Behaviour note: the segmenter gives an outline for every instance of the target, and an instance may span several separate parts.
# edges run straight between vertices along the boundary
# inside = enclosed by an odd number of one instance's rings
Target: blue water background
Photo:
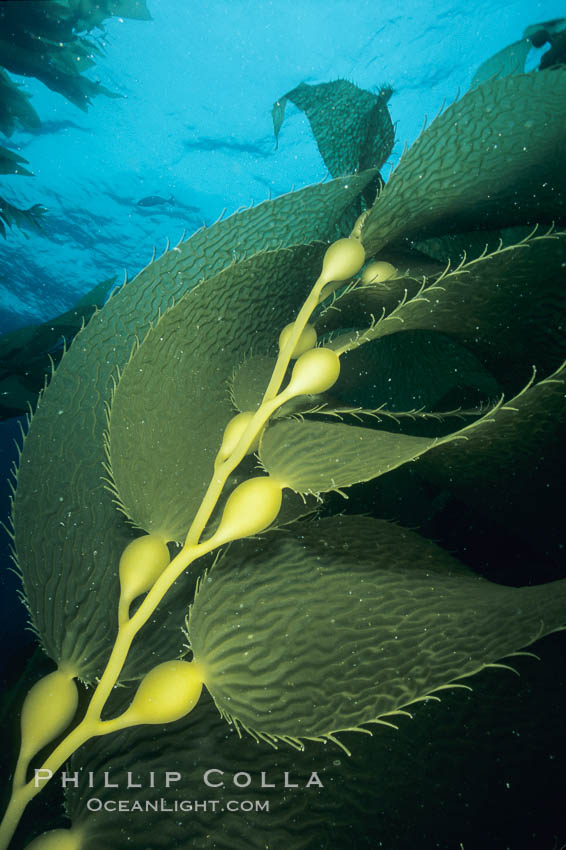
[[[430,121],[444,105],[466,90],[479,64],[508,43],[520,38],[526,25],[565,14],[563,2],[484,2],[469,4],[436,1],[396,4],[307,0],[300,2],[209,2],[201,4],[177,0],[147,0],[154,21],[108,19],[103,32],[92,36],[105,52],[88,75],[122,96],[119,100],[98,96],[86,114],[34,79],[16,78],[30,95],[43,124],[40,134],[16,133],[10,141],[29,162],[34,178],[5,177],[3,195],[19,206],[46,204],[48,238],[12,231],[0,254],[0,332],[61,312],[98,281],[112,275],[134,275],[157,252],[220,215],[326,178],[327,174],[304,115],[289,103],[277,151],[274,146],[271,115],[272,102],[301,82],[316,83],[344,77],[369,90],[389,82],[395,91],[389,105],[396,128],[396,144],[390,162],[397,162],[405,143],[415,140],[426,116]],[[141,208],[135,202],[148,195],[174,196],[177,206]]]

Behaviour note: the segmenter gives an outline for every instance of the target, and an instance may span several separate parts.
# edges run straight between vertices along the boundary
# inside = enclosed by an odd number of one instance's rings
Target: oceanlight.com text
[[[181,812],[186,813],[236,811],[247,812],[270,812],[269,800],[244,800],[240,801],[230,800],[226,801],[214,800],[173,800],[164,798],[143,800],[113,799],[103,801],[99,798],[93,797],[87,801],[87,809],[91,812],[105,811],[110,813],[115,812],[141,813],[150,812]]]

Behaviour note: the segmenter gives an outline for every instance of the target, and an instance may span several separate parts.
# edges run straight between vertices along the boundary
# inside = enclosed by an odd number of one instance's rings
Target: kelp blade
[[[83,678],[91,680],[100,673],[115,635],[118,588],[117,564],[122,550],[134,535],[107,491],[104,449],[105,403],[110,400],[113,374],[128,361],[136,339],[143,339],[152,324],[172,303],[204,278],[211,277],[233,262],[233,248],[236,243],[243,254],[281,247],[301,240],[332,239],[337,235],[337,222],[356,213],[348,212],[374,172],[346,180],[339,179],[267,202],[200,231],[153,262],[130,283],[118,291],[77,337],[55,373],[32,420],[19,465],[13,515],[16,551],[31,621],[47,654],[58,662],[68,660]],[[135,646],[127,675],[137,675],[158,657],[167,658],[180,652],[179,625],[189,591],[181,589],[178,607],[169,600],[165,603],[179,612],[179,617],[160,615],[147,629],[152,635]]]
[[[525,385],[535,364],[541,376],[554,371],[566,356],[566,343],[562,328],[566,315],[566,291],[563,285],[563,270],[566,259],[566,233],[550,231],[546,233],[535,233],[518,243],[507,246],[424,280],[415,292],[415,281],[399,279],[394,292],[406,285],[410,296],[383,308],[384,300],[380,286],[352,293],[336,303],[334,321],[337,325],[337,310],[343,309],[341,320],[346,327],[352,322],[351,311],[359,328],[365,311],[368,328],[352,333],[341,333],[337,328],[329,346],[349,350],[385,336],[417,330],[446,334],[460,342],[476,355],[507,391],[515,392]]]
[[[250,555],[248,547],[241,557],[231,553],[204,578],[190,611],[188,634],[195,659],[206,667],[205,683],[221,713],[239,727],[269,742],[283,741],[300,747],[307,738],[328,739],[337,733],[387,718],[449,683],[478,671],[565,624],[566,580],[531,588],[510,588],[492,584],[464,568],[448,554],[415,533],[383,521],[359,517],[336,517],[305,525],[297,537],[285,534]]]
[[[405,154],[374,205],[365,224],[362,236],[368,254],[372,254],[398,237],[409,238],[418,233],[419,238],[436,234],[532,223],[560,223],[566,214],[566,190],[563,141],[566,130],[566,68],[492,80],[470,91],[436,118]]]
[[[231,266],[186,295],[157,322],[121,373],[112,401],[108,432],[109,458],[114,489],[125,514],[139,527],[171,541],[183,542],[213,474],[215,457],[221,442],[224,428],[234,414],[228,390],[228,379],[235,367],[251,350],[272,350],[271,369],[275,364],[275,342],[284,325],[294,319],[320,269],[324,247],[318,244],[262,252]]]
[[[322,158],[331,175],[335,177],[354,173],[370,168],[381,168],[391,153],[394,139],[394,129],[387,106],[387,101],[392,91],[386,90],[377,94],[360,88],[347,80],[342,79],[315,85],[302,83],[275,102],[272,112],[275,137],[277,142],[284,117],[286,102],[290,101],[306,114]]]
[[[275,423],[267,429],[260,443],[260,459],[268,473],[287,487],[297,492],[319,494],[376,478],[406,463],[414,461],[426,452],[448,440],[462,439],[482,421],[483,417],[443,437],[431,436],[418,436],[330,422],[302,421],[289,420]],[[490,417],[489,411],[484,417]]]

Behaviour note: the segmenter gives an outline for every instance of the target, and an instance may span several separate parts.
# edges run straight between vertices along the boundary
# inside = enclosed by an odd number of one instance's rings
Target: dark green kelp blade
[[[217,712],[209,695],[204,692],[196,709],[184,719],[166,726],[143,726],[90,742],[74,757],[71,769],[79,771],[80,783],[78,789],[68,788],[66,804],[74,825],[84,833],[83,850],[99,850],[102,846],[117,850],[130,846],[149,848],[148,839],[151,835],[151,850],[193,850],[212,847],[224,850],[264,850],[267,840],[271,847],[304,850],[312,846],[312,841],[332,834],[328,822],[328,792],[336,806],[341,792],[332,788],[332,763],[338,752],[319,745],[308,755],[286,748],[277,754],[269,744],[242,741],[235,730],[229,728]],[[129,799],[129,813],[94,812],[89,800],[107,800],[115,797],[116,789],[105,788],[105,771]],[[170,801],[166,806],[145,810],[146,801],[157,801],[161,798]],[[231,780],[235,773],[245,783],[245,772],[252,777],[251,786],[237,785]],[[167,788],[163,785],[166,771],[181,777]],[[315,782],[307,787],[313,770],[330,789],[322,788]],[[171,810],[180,799],[191,801],[191,808]],[[126,789],[128,773],[142,787]],[[295,787],[284,789],[285,770]],[[352,763],[347,770],[353,781],[356,768]],[[262,806],[249,806],[249,799],[258,799]],[[261,787],[261,772],[271,787]],[[150,771],[154,777],[154,787],[149,789]],[[94,785],[89,785],[88,770],[94,778]]]
[[[440,332],[457,339],[478,357],[503,386],[514,393],[524,386],[534,363],[541,374],[553,372],[566,356],[566,338],[562,330],[566,315],[566,289],[563,284],[564,266],[566,259],[566,234],[549,232],[531,237],[446,271],[442,275],[426,279],[415,293],[415,281],[407,281],[408,296],[394,306],[389,302],[382,310],[383,297],[381,287],[362,289],[358,298],[355,290],[336,304],[336,310],[344,309],[343,322],[347,327],[351,320],[349,313],[353,308],[358,324],[362,321],[360,311],[364,309],[369,327],[361,332],[340,334],[338,328],[329,346],[346,351],[391,334],[418,329]],[[397,279],[395,293],[402,289],[403,282]]]
[[[83,831],[83,850],[146,848],[151,835],[151,850],[251,850],[310,850],[378,846],[400,850],[415,850],[414,836],[433,834],[436,843],[450,848],[454,836],[478,835],[478,846],[487,846],[486,836],[503,835],[518,848],[535,812],[552,832],[545,814],[553,810],[553,788],[560,788],[560,765],[551,758],[561,734],[566,683],[560,677],[566,634],[555,634],[535,646],[540,657],[514,657],[510,662],[522,676],[490,667],[467,682],[474,687],[448,689],[410,709],[413,717],[395,717],[398,732],[388,727],[373,727],[373,737],[348,732],[340,737],[353,751],[349,759],[334,746],[311,742],[303,752],[242,739],[218,716],[205,692],[195,711],[182,721],[162,727],[144,726],[94,740],[80,749],[67,768],[68,775],[79,771],[79,787],[66,786],[66,807],[74,825]],[[128,804],[129,812],[92,811],[98,800],[112,808],[117,788],[104,787],[106,770]],[[238,787],[233,780],[235,773],[247,772],[252,779],[247,787]],[[311,771],[316,771],[324,787],[303,787]],[[187,800],[193,805],[189,811],[170,812],[177,800]],[[224,784],[213,789],[205,784],[204,775],[211,767],[224,772],[211,774],[211,782]],[[181,779],[164,788],[166,770],[180,772]],[[142,788],[128,788],[127,770]],[[227,800],[236,801],[238,811],[228,812]],[[285,788],[284,771],[297,787]],[[550,792],[540,801],[540,783]],[[212,798],[220,800],[217,806],[201,805]],[[262,770],[267,783],[276,787],[262,788]],[[545,723],[539,722],[543,703]],[[235,781],[248,782],[243,773]],[[95,779],[89,788],[89,770]],[[152,770],[155,788],[150,787]]]
[[[360,280],[334,293],[321,304],[313,319],[320,339],[330,333],[335,334],[348,327],[363,329],[370,323],[372,315],[377,318],[382,314],[388,314],[401,303],[415,296],[422,287],[424,279],[434,279],[446,271],[447,261],[439,262],[422,253],[410,251],[397,252],[387,249],[374,260],[391,264],[396,270],[395,275],[387,280],[364,284]]]
[[[336,222],[343,218],[374,173],[318,185],[250,209],[200,231],[150,264],[130,283],[120,289],[77,337],[56,371],[31,422],[19,466],[13,513],[16,552],[31,621],[47,654],[58,662],[67,661],[88,681],[100,674],[115,635],[119,556],[134,533],[114,503],[105,483],[105,403],[110,400],[113,374],[128,361],[136,338],[143,339],[150,327],[171,304],[200,281],[213,276],[234,261],[234,245],[243,254],[278,248],[298,241],[336,238]],[[129,674],[138,673],[159,657],[165,659],[180,652],[179,627],[188,592],[181,587],[177,609],[168,596],[163,613],[147,626],[146,640],[136,644]],[[179,612],[179,621],[169,613],[174,609]]]
[[[445,268],[448,263],[451,268],[456,268],[459,264],[468,262],[486,254],[494,253],[504,247],[515,245],[532,236],[534,229],[532,225],[518,225],[511,227],[499,228],[495,230],[477,230],[466,232],[461,232],[435,236],[421,240],[415,239],[412,243],[413,248],[435,260]]]
[[[205,683],[222,715],[239,727],[262,739],[302,747],[305,739],[331,740],[340,730],[359,730],[364,723],[388,722],[388,718],[456,680],[475,673],[566,624],[566,579],[538,587],[512,588],[495,585],[472,573],[433,543],[408,530],[383,521],[359,517],[336,517],[302,525],[300,535],[278,534],[251,554],[247,546],[240,557],[235,549],[202,579],[188,618],[188,635],[195,659],[205,666]]]
[[[566,364],[563,363],[552,375],[537,380],[534,373],[531,381],[514,397],[506,400],[468,430],[466,440],[453,442],[450,438],[444,443],[434,449],[426,462],[431,468],[438,465],[444,476],[453,480],[457,487],[464,487],[473,481],[485,483],[490,479],[506,493],[507,489],[501,477],[508,471],[510,479],[528,475],[551,443],[553,435],[566,419]]]
[[[416,459],[434,447],[447,440],[462,439],[491,413],[487,412],[483,417],[445,436],[418,436],[332,422],[286,420],[273,423],[265,432],[260,443],[259,454],[262,463],[267,472],[286,487],[304,494],[318,494],[343,488],[378,477]]]
[[[476,428],[470,431],[466,441],[447,442],[435,448],[418,462],[417,473],[441,488],[447,488],[458,498],[478,512],[489,515],[492,521],[506,525],[522,537],[534,541],[535,545],[563,545],[563,490],[566,477],[566,462],[564,456],[564,439],[566,432],[566,367],[564,363],[554,374],[538,379],[533,375],[532,381],[516,396],[508,399]]]
[[[93,81],[82,74],[94,65],[94,56],[100,52],[100,42],[88,38],[87,32],[100,27],[110,17],[129,17],[141,20],[151,19],[144,0],[109,0],[102,2],[78,2],[29,3],[10,2],[2,4],[2,30],[0,34],[0,60],[7,70],[15,74],[35,77],[52,90],[60,93],[76,106],[86,111],[92,97],[101,94],[118,98],[98,81]],[[16,116],[21,120],[27,118],[29,107],[24,107],[23,117],[21,107]]]
[[[373,254],[385,244],[400,237],[429,236],[436,234],[541,222],[552,223],[563,221],[566,214],[566,171],[564,160],[564,140],[566,132],[566,68],[493,79],[467,93],[435,119],[405,154],[374,205],[364,226],[362,238],[368,254]]]
[[[274,364],[274,356],[257,354],[246,358],[234,368],[230,383],[230,394],[234,408],[240,411],[255,411],[259,406],[272,373]]]
[[[484,402],[495,399],[501,394],[498,384],[473,354],[456,340],[445,335],[423,330],[415,330],[388,336],[350,352],[342,358],[340,377],[330,394],[298,397],[284,404],[273,418],[279,418],[296,413],[304,413],[323,403],[327,409],[346,405],[367,408],[385,407],[388,411],[409,411],[423,408],[429,411],[447,410],[462,404],[459,398],[469,388],[476,397]],[[245,359],[235,371],[230,384],[230,392],[235,408],[240,411],[257,409],[260,403],[273,369],[273,357],[257,355]],[[452,398],[456,399],[450,408],[449,402]]]
[[[360,88],[344,79],[315,85],[302,83],[275,102],[272,112],[275,138],[277,143],[284,116],[287,101],[294,103],[308,118],[321,155],[331,175],[335,177],[354,173],[369,168],[379,168],[384,164],[392,150],[394,138],[394,128],[386,105],[392,90],[386,89],[377,94]]]
[[[4,70],[0,68],[0,131],[7,136],[11,136],[15,129],[36,130],[40,125],[39,117],[30,102],[30,95],[19,85],[14,82]],[[0,147],[0,156],[3,149]]]
[[[367,408],[385,407],[388,411],[408,411],[419,409],[430,411],[446,411],[458,407],[485,406],[499,397],[501,390],[497,382],[475,355],[458,340],[443,333],[427,330],[415,329],[393,334],[371,341],[341,357],[340,377],[331,392],[343,402]]]

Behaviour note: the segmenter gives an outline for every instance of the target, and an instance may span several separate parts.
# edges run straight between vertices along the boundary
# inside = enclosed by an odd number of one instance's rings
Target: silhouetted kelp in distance
[[[22,229],[27,228],[39,233],[43,233],[43,228],[41,219],[47,212],[47,208],[40,204],[35,204],[31,207],[27,209],[21,209],[14,206],[0,196],[0,235],[6,239],[6,226],[10,228],[15,225]]]
[[[566,49],[565,45],[566,27],[566,18],[559,18],[553,20],[531,25],[524,30],[522,38],[499,51],[483,63],[474,76],[472,82],[473,86],[495,77],[525,71],[527,60],[533,47],[540,48],[549,43],[551,47],[543,54],[538,65],[539,70],[566,63]]]
[[[59,93],[83,111],[87,111],[93,97],[101,94],[115,98],[121,96],[85,76],[84,72],[93,67],[95,54],[101,55],[101,50],[87,34],[96,27],[100,27],[107,18],[114,16],[147,20],[151,18],[144,0],[64,0],[50,3],[8,2],[0,5],[0,131],[9,138],[17,128],[36,133],[41,129],[40,119],[30,102],[30,97],[12,80],[7,72],[36,78],[52,90]],[[6,227],[27,228],[41,232],[41,217],[47,210],[38,203],[26,210],[20,209],[0,196],[0,234],[6,237]],[[0,145],[0,174],[33,175],[24,166],[26,159]]]
[[[127,733],[89,741],[72,760],[72,770],[84,769],[79,789],[68,790],[67,805],[73,827],[35,840],[32,847],[119,848],[151,839],[151,847],[207,846],[212,823],[203,813],[191,815],[189,837],[172,817],[135,814],[116,822],[110,812],[88,812],[88,796],[107,801],[115,791],[101,787],[103,764],[130,757],[138,770],[163,770],[171,758],[180,771],[193,778],[201,753],[221,760],[226,720],[248,741],[239,751],[233,737],[227,744],[233,766],[255,737],[254,762],[267,770],[269,744],[280,771],[293,769],[304,785],[310,749],[324,743],[356,749],[355,732],[395,724],[409,709],[484,669],[508,666],[500,660],[565,625],[566,581],[514,589],[487,582],[427,538],[382,519],[339,514],[305,522],[314,499],[366,482],[416,460],[449,487],[482,488],[483,463],[528,471],[564,419],[563,269],[566,235],[550,225],[564,220],[565,70],[492,79],[451,106],[415,141],[371,207],[364,198],[381,165],[368,136],[345,138],[335,126],[343,161],[371,160],[368,169],[264,203],[197,233],[145,268],[95,315],[64,355],[32,418],[20,460],[13,509],[14,542],[31,623],[57,671],[32,689],[24,706],[23,745],[2,846],[6,846],[23,804],[35,794],[26,772],[36,753],[57,737],[55,751],[32,764],[56,771],[86,739],[133,725]],[[485,403],[479,411],[375,408],[349,404],[348,360],[354,357],[367,378],[387,360],[386,338],[394,336],[420,353],[413,374],[394,374],[403,399],[423,383],[475,387]],[[295,805],[290,797],[268,823],[275,846],[311,847],[330,810],[309,808],[299,829],[289,815]],[[214,846],[232,849],[266,842],[261,814],[214,813]],[[423,254],[428,239],[447,251],[483,227],[503,232],[507,243],[442,270]],[[76,677],[94,691],[87,713],[61,741],[65,728],[76,721]],[[202,571],[185,567],[231,540],[236,541]],[[338,99],[357,96],[339,81],[328,85]],[[159,754],[153,750],[145,722],[159,729]],[[500,387],[506,396],[487,407],[492,386]],[[533,230],[516,241],[509,226]],[[449,380],[456,360],[464,384]],[[144,800],[143,788],[128,791],[130,800]],[[273,345],[284,325],[278,356]],[[143,642],[133,640],[143,625]]]

